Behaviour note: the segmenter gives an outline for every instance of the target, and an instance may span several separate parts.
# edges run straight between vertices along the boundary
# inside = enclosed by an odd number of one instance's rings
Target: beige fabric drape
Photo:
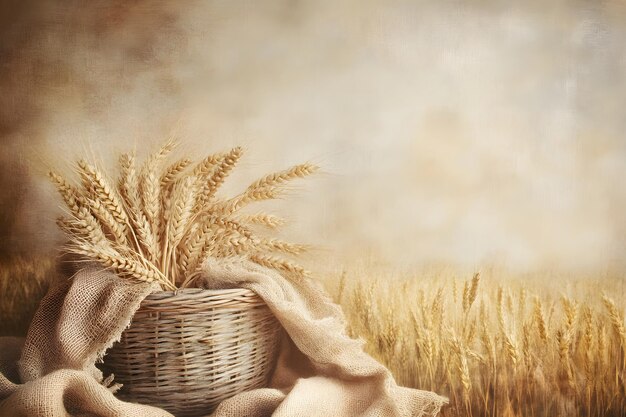
[[[434,417],[446,400],[436,394],[397,386],[389,371],[363,351],[361,342],[347,337],[341,309],[314,282],[305,280],[294,283],[275,272],[247,262],[233,260],[204,263],[205,274],[199,282],[208,288],[244,287],[255,291],[268,305],[285,329],[289,337],[285,338],[269,388],[259,389],[237,395],[222,403],[210,417],[259,416],[299,417],[306,416],[405,416]],[[25,340],[14,338],[0,338],[0,416],[48,417],[67,416],[172,416],[165,411],[149,406],[124,402],[116,398],[95,363],[120,336],[144,298],[157,288],[153,285],[136,283],[118,277],[113,273],[89,267],[50,291],[42,301]]]

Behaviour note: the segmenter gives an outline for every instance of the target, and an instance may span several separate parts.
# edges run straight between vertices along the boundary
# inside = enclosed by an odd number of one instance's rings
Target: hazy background
[[[402,265],[448,263],[472,267],[495,262],[520,270],[547,268],[586,271],[621,270],[626,266],[626,8],[622,2],[598,1],[467,1],[221,1],[4,1],[0,4],[0,188],[0,252],[3,256],[31,251],[48,252],[57,238],[54,223],[58,203],[43,174],[51,167],[60,168],[86,152],[109,164],[116,153],[134,148],[145,155],[174,130],[183,137],[186,151],[197,156],[241,144],[247,149],[246,159],[229,184],[232,191],[267,171],[307,160],[323,165],[326,174],[299,186],[291,201],[274,206],[293,220],[289,236],[324,246],[317,256],[323,260],[375,258]]]

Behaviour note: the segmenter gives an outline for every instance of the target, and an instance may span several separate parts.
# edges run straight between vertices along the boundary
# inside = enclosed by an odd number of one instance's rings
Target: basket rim
[[[174,291],[156,291],[148,295],[142,302],[139,309],[142,310],[177,310],[182,309],[203,310],[209,307],[243,306],[251,307],[265,304],[261,297],[252,290],[244,288],[210,289],[194,288],[187,288]]]
[[[256,295],[256,293],[250,289],[237,287],[239,288],[210,289],[200,288],[182,288],[174,290],[162,291],[164,290],[156,290],[149,294],[146,298],[155,299],[163,299],[180,296],[188,296],[199,295],[210,296],[245,295]]]

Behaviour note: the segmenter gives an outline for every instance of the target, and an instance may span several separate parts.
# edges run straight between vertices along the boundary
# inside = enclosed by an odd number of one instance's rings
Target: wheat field
[[[441,412],[443,417],[462,416],[626,416],[626,333],[624,321],[624,277],[617,276],[569,278],[546,274],[511,276],[491,270],[461,274],[441,269],[410,273],[368,267],[343,270],[335,274],[326,274],[323,282],[332,297],[343,306],[351,335],[364,338],[366,351],[388,366],[401,385],[434,391],[449,398],[451,403]],[[55,259],[43,257],[13,259],[0,262],[0,335],[24,335],[29,321],[50,280],[60,276],[55,270]]]
[[[626,337],[623,314],[624,281],[622,277],[570,278],[549,275],[504,276],[492,271],[465,276],[439,271],[430,271],[424,275],[407,273],[372,272],[370,267],[359,271],[342,271],[328,287],[336,301],[342,305],[352,334],[365,339],[367,351],[388,366],[401,385],[430,390],[449,397],[450,404],[441,414],[445,416],[626,416]]]

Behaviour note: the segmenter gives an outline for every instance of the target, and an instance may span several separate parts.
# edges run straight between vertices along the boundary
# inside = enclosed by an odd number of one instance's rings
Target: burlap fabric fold
[[[347,336],[342,312],[315,283],[306,280],[295,283],[270,270],[242,261],[206,262],[200,284],[208,288],[248,287],[263,298],[287,332],[269,387],[245,392],[223,402],[210,416],[217,417],[262,416],[300,417],[305,416],[404,416],[429,417],[437,415],[446,399],[432,393],[397,386],[389,371],[363,351],[361,342]],[[120,336],[144,298],[158,288],[149,284],[140,284],[119,278],[113,273],[90,267],[79,272],[72,278],[53,288],[43,300],[33,320],[26,339],[0,338],[0,416],[48,417],[67,416],[172,416],[168,412],[149,406],[124,402],[116,398],[109,383],[94,364]]]

